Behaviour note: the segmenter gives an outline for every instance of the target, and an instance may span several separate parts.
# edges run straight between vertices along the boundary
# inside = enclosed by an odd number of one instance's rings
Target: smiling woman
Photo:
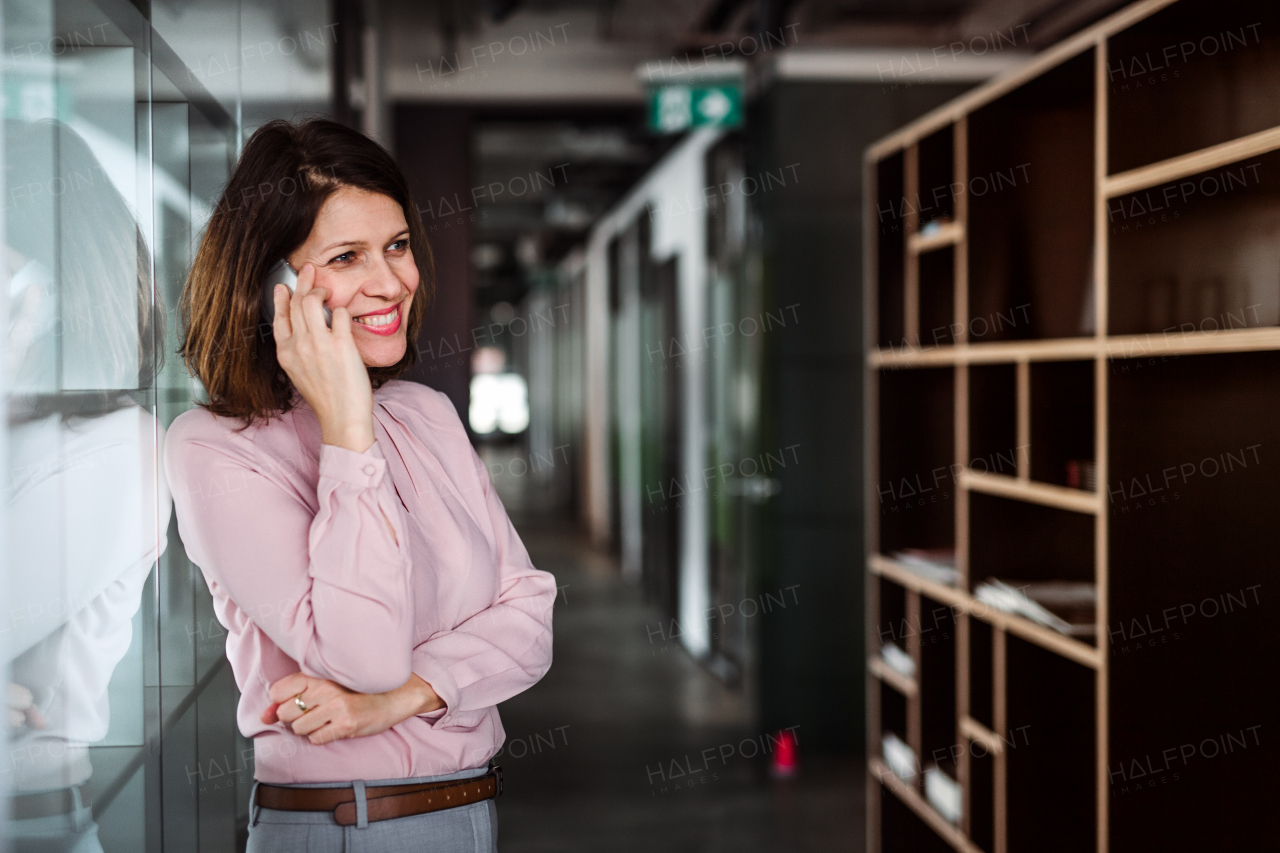
[[[402,319],[410,307],[421,278],[410,247],[410,231],[402,208],[389,196],[343,186],[324,203],[306,242],[292,253],[288,263],[297,270],[308,264],[315,266],[314,286],[325,288],[330,294],[325,303],[331,308],[346,307],[353,321],[363,330],[387,339],[404,329]],[[389,344],[359,335],[354,341],[365,363],[376,366],[392,366],[404,355],[404,335],[399,335],[396,342]]]
[[[209,225],[184,290],[182,356],[210,394],[208,402],[177,417],[166,436],[164,459],[185,551],[206,576],[219,620],[228,631],[227,652],[241,693],[237,721],[256,749],[248,851],[344,849],[471,851],[495,850],[498,774],[489,762],[505,740],[496,705],[536,683],[550,666],[555,579],[533,567],[451,402],[435,390],[394,378],[415,360],[412,346],[431,290],[428,246],[400,170],[379,145],[341,125],[318,120],[297,125],[272,121],[250,139]],[[283,259],[297,272],[295,287],[275,284],[269,311],[261,296],[265,276]]]
[[[431,251],[402,173],[385,150],[357,132],[333,122],[319,119],[297,124],[277,120],[263,125],[250,139],[208,225],[181,299],[184,334],[179,352],[209,393],[208,411],[248,423],[290,408],[294,387],[279,360],[272,327],[264,323],[259,297],[262,280],[282,257],[299,273],[298,299],[304,295],[305,265],[311,265],[321,299],[330,309],[345,308],[363,331],[374,328],[367,317],[394,308],[399,323],[379,347],[363,333],[355,341],[375,389],[414,363],[417,351],[406,342],[415,339],[434,289]]]

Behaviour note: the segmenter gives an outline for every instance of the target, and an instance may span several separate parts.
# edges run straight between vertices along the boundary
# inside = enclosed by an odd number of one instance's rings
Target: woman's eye
[[[331,259],[330,264],[337,263],[345,263],[349,261],[354,260],[355,254],[353,251],[349,251],[342,254]]]
[[[388,248],[393,251],[402,251],[408,248],[409,243],[408,239],[402,239],[392,243]]]

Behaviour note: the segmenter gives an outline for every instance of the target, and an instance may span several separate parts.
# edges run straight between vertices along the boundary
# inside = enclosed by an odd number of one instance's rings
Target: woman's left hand
[[[385,693],[364,694],[351,691],[334,682],[298,673],[294,673],[273,683],[268,692],[273,703],[260,716],[265,724],[280,722],[288,723],[295,734],[306,737],[316,746],[340,739],[376,735],[412,716],[443,708],[445,704],[426,681],[414,674],[402,687]],[[296,704],[299,697],[307,708],[305,712]]]

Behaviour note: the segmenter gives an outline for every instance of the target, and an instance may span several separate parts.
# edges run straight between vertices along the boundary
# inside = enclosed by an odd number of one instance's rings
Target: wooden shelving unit
[[[1265,594],[1275,573],[1271,530],[1280,511],[1280,432],[1280,4],[1239,0],[1142,0],[1037,56],[1026,68],[976,89],[873,145],[865,154],[868,533],[869,850],[1066,851],[1252,849],[1280,833],[1267,723],[1275,714],[1269,680],[1280,660],[1274,609]],[[987,603],[977,587],[990,577],[1017,584],[1094,585],[1093,625],[1066,633]],[[960,792],[960,814],[950,820],[927,792],[925,773],[944,774]],[[911,749],[916,771],[900,776],[881,744],[890,733]],[[914,678],[888,665],[879,651],[891,642],[912,658]],[[1218,740],[1223,755],[1167,758]],[[937,571],[951,553],[955,575]]]

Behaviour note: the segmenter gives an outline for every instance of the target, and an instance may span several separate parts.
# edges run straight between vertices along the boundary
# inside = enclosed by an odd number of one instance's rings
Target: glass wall
[[[17,851],[205,851],[242,849],[252,771],[252,747],[235,729],[236,694],[207,587],[178,540],[160,454],[167,424],[202,397],[177,355],[179,294],[195,245],[246,135],[265,119],[326,110],[336,25],[326,24],[326,3],[162,2],[135,5],[122,0],[3,0],[2,24],[4,300],[5,497],[0,648],[8,665],[9,744],[0,762],[9,849]]]

